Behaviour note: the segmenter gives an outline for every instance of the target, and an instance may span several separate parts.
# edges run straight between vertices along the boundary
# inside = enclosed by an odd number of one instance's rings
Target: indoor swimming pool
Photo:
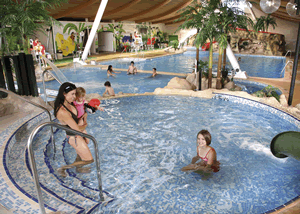
[[[103,101],[104,112],[98,112],[88,117],[89,126],[86,131],[96,138],[99,145],[103,190],[110,194],[115,199],[105,206],[98,204],[97,181],[94,163],[90,174],[79,174],[73,169],[68,170],[68,177],[64,178],[57,176],[56,169],[61,166],[73,162],[76,156],[75,151],[65,142],[65,134],[62,130],[55,133],[57,152],[53,161],[53,148],[49,140],[49,130],[43,130],[38,134],[35,144],[35,153],[40,180],[44,193],[44,199],[48,209],[53,211],[73,208],[79,214],[81,209],[88,213],[225,213],[263,213],[274,209],[296,198],[300,194],[299,189],[300,167],[297,161],[291,158],[281,159],[275,158],[271,153],[269,147],[272,138],[280,132],[289,131],[300,131],[300,122],[290,115],[263,104],[229,95],[216,95],[215,99],[206,99],[177,96],[140,96],[106,100]],[[21,151],[28,131],[31,125],[27,123],[25,127],[16,132],[6,146],[5,161],[4,165],[6,172],[21,192],[34,200],[36,196],[32,181],[29,175],[28,153],[24,154],[12,151]],[[221,170],[205,180],[201,175],[194,173],[184,173],[179,170],[190,162],[192,157],[196,155],[196,134],[202,129],[206,129],[212,133],[212,147],[216,150],[218,159],[221,163]],[[89,146],[93,152],[92,142]]]
[[[285,65],[286,61],[286,57],[276,56],[250,55],[239,54],[235,54],[236,58],[241,58],[241,62],[240,60],[239,63],[241,70],[247,72],[248,76],[254,77],[275,78],[280,78],[284,76],[284,70],[281,75],[281,72]],[[150,70],[154,67],[159,71],[178,73],[190,73],[193,71],[195,62],[196,55],[196,51],[189,50],[181,54],[177,54],[169,56],[166,56],[149,59],[143,59],[134,62],[137,69],[144,70]],[[131,60],[133,59],[128,58],[128,60],[124,59],[119,59],[102,62],[99,64],[106,65],[111,65],[116,68],[128,69]],[[207,51],[199,51],[199,56],[200,60],[208,62],[209,52]],[[218,58],[219,55],[217,53],[213,53],[213,72],[217,72]],[[232,67],[227,57],[227,68],[231,71]]]

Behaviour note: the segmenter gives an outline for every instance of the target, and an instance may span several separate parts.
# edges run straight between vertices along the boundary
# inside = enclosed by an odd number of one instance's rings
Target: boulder
[[[191,90],[193,89],[192,85],[185,79],[179,78],[180,77],[175,77],[171,79],[168,84],[165,88],[172,89],[176,89]]]
[[[235,88],[235,86],[234,82],[228,82],[225,86],[224,84],[224,88],[225,88],[229,90],[231,90]]]
[[[86,99],[88,102],[92,99],[99,99],[99,100],[103,99],[103,97],[97,93],[89,93],[91,94],[86,94]]]
[[[186,78],[187,81],[191,84],[194,89],[198,88],[197,87],[197,75],[194,73],[190,73],[192,74],[188,74]]]
[[[280,104],[285,107],[289,106],[288,105],[287,100],[284,94],[281,94],[280,97]]]

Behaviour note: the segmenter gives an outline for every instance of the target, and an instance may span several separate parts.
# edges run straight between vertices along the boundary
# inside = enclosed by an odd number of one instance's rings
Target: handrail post
[[[51,123],[52,119],[51,114],[49,110],[46,108],[36,103],[26,99],[12,92],[2,88],[0,88],[0,91],[4,92],[8,94],[10,94],[24,101],[33,105],[46,111],[48,114],[50,121]],[[53,145],[54,156],[55,158],[56,149],[55,145],[54,136],[53,127],[51,127],[51,142]]]
[[[74,134],[91,139],[93,141],[95,149],[96,168],[97,172],[98,184],[99,191],[100,201],[104,201],[105,200],[103,195],[102,186],[101,174],[100,167],[100,163],[98,145],[96,139],[92,136],[75,130],[58,124],[53,122],[45,122],[45,123],[38,125],[31,133],[28,139],[27,146],[27,147],[29,154],[29,159],[32,170],[32,172],[38,196],[38,200],[40,208],[42,214],[46,214],[44,203],[42,196],[41,188],[39,182],[39,178],[37,173],[36,164],[32,147],[32,142],[35,136],[38,132],[38,131],[44,127],[49,126],[53,127],[53,126],[63,130],[68,131]]]

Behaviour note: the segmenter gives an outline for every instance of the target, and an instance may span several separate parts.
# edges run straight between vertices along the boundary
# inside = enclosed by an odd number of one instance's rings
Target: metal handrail
[[[24,101],[33,105],[46,111],[48,114],[50,121],[52,121],[52,119],[51,114],[49,110],[43,106],[31,101],[24,98],[16,94],[15,93],[2,88],[0,88],[0,91],[4,92],[8,94],[10,94]],[[51,143],[53,144],[53,148],[54,154],[56,153],[56,149],[54,139],[53,129],[51,126]]]
[[[285,65],[281,72],[280,73],[280,77],[282,77],[282,73],[283,71],[289,63],[293,63],[292,59],[291,61],[290,59]]]
[[[45,123],[38,125],[31,133],[28,139],[27,150],[28,148],[29,157],[36,189],[38,197],[39,207],[40,205],[40,210],[42,214],[46,214],[44,203],[42,196],[41,188],[39,182],[38,174],[37,173],[36,164],[33,151],[32,144],[33,139],[40,129],[46,126],[56,127],[56,128],[71,132],[71,133],[82,136],[83,137],[91,139],[93,141],[95,149],[95,156],[97,172],[98,182],[100,201],[104,201],[105,200],[103,194],[102,188],[102,184],[100,168],[100,161],[98,155],[98,145],[96,139],[92,136],[75,130],[53,122],[45,122]]]
[[[43,89],[44,91],[45,100],[46,104],[48,104],[47,97],[46,89],[45,80],[44,76],[47,71],[56,81],[57,81],[61,84],[63,83],[54,75],[53,74],[50,70],[44,70],[42,74]]]
[[[285,58],[288,54],[289,52],[290,54],[290,59],[291,57],[291,52],[292,54],[291,50],[288,50],[285,55]]]

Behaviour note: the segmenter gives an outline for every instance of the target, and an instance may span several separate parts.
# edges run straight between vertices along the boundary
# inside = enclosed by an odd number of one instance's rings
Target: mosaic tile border
[[[234,95],[229,94],[219,93],[214,92],[215,96],[214,95],[213,99],[221,99],[225,101],[230,101],[236,103],[244,104],[261,109],[265,110],[273,114],[275,114],[279,116],[283,119],[295,125],[300,128],[300,120],[292,115],[288,113],[267,104],[262,103],[257,101],[246,98],[244,98]]]
[[[257,101],[233,95],[226,94],[220,93],[215,93],[214,91],[215,97],[214,95],[213,99],[221,99],[225,101],[227,101],[249,105],[249,106],[259,108],[267,111],[273,114],[275,114],[279,116],[283,119],[295,125],[300,128],[300,120],[292,115],[288,113],[271,106]],[[300,199],[300,195],[280,206],[268,211],[262,214],[270,214],[281,209],[286,207],[288,205]]]

